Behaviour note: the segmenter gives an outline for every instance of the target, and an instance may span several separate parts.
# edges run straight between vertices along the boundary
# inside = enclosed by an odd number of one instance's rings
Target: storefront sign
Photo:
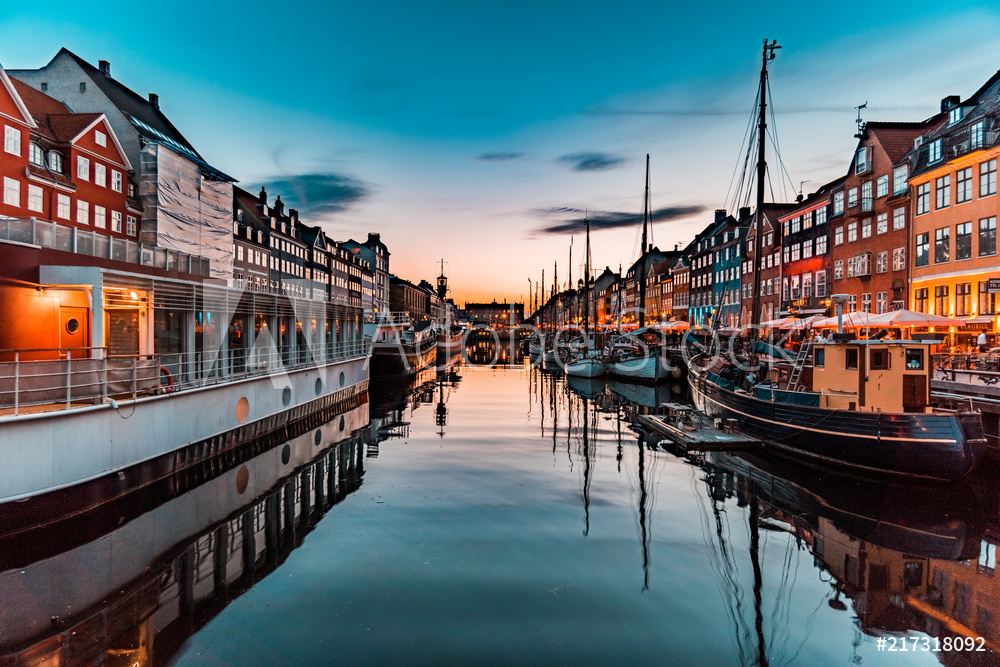
[[[988,293],[1000,293],[1000,278],[988,278]]]

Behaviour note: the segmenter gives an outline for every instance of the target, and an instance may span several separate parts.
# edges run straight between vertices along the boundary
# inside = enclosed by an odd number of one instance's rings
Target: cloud
[[[481,161],[496,162],[516,160],[524,157],[525,153],[521,152],[488,152],[480,155],[475,158]]]
[[[533,216],[543,218],[562,218],[559,222],[538,228],[536,232],[544,234],[563,234],[582,233],[585,229],[585,220],[589,219],[591,230],[610,229],[624,227],[636,226],[642,222],[643,217],[641,213],[625,212],[593,211],[588,214],[578,209],[566,207],[558,207],[549,209],[536,209],[530,212]],[[665,207],[652,211],[650,216],[651,222],[662,222],[680,219],[703,213],[708,207],[700,205]]]
[[[569,165],[574,171],[595,171],[613,169],[625,164],[626,160],[623,158],[605,153],[585,152],[564,155],[558,158],[558,161]]]
[[[298,209],[304,220],[308,223],[308,216],[322,217],[326,215],[342,212],[366,198],[371,193],[368,186],[350,177],[333,173],[311,173],[313,174],[285,175],[264,181],[270,197],[280,195],[287,206]]]

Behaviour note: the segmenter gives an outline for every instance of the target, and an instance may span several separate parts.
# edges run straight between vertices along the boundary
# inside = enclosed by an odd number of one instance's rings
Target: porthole
[[[340,417],[339,426],[339,430],[342,431],[345,429],[345,418],[343,415]]]
[[[315,392],[318,397],[322,394],[323,386],[322,380],[318,377],[315,382]]]
[[[291,449],[289,444],[285,444],[282,449],[281,457],[282,463],[287,465],[290,461]]]
[[[345,386],[346,378],[345,374],[342,370],[339,375],[339,385],[342,389]]]
[[[290,387],[285,387],[282,392],[282,402],[285,407],[287,407],[290,405],[292,398],[292,392]]]
[[[75,318],[70,318],[66,323],[66,329],[69,334],[76,334],[80,327],[79,321]]]
[[[316,446],[319,446],[322,442],[322,431],[319,429],[317,429],[314,435],[314,442]]]
[[[247,466],[243,465],[238,469],[236,477],[236,487],[238,494],[242,495],[247,490],[249,481],[249,471]]]
[[[249,417],[250,405],[248,399],[245,397],[241,397],[238,402],[236,408],[236,418],[241,423],[245,422]]]

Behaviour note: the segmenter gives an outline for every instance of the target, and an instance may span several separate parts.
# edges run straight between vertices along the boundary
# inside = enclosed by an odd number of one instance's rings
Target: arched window
[[[34,165],[44,167],[45,165],[43,149],[37,144],[32,142],[30,145],[29,154],[29,160]]]

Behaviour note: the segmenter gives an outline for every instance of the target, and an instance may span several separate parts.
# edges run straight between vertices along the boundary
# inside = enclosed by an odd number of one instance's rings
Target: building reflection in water
[[[434,406],[434,421],[439,437],[445,437],[448,415],[447,402],[461,381],[459,360],[453,360],[447,364],[423,370],[414,375],[383,378],[370,389],[371,405],[370,439],[367,456],[373,458],[378,456],[380,442],[389,439],[405,439],[409,437],[410,419],[423,406]]]
[[[601,412],[615,427],[610,436],[617,440],[619,466],[623,442],[639,446],[635,513],[643,559],[644,586],[649,586],[651,485],[649,466],[665,455],[679,456],[700,469],[695,490],[701,498],[703,531],[710,546],[711,564],[730,609],[729,613],[741,664],[768,664],[776,655],[789,652],[778,637],[768,637],[769,616],[781,607],[780,599],[765,610],[761,591],[775,590],[790,597],[794,580],[791,552],[805,549],[811,553],[817,577],[829,582],[827,606],[855,615],[857,631],[872,636],[899,635],[962,638],[982,638],[983,653],[937,653],[943,664],[998,664],[1000,580],[996,575],[996,553],[1000,535],[1000,512],[995,467],[987,467],[960,484],[926,486],[909,482],[862,479],[759,453],[676,453],[670,444],[644,433],[628,432],[636,413],[648,411],[671,395],[669,388],[572,378],[537,370],[530,375],[533,404],[545,414],[542,429],[570,431],[581,443],[585,532],[589,530],[590,479],[595,461],[591,454],[601,437],[595,417]],[[779,581],[768,581],[760,562],[762,534],[787,533],[789,554]],[[728,522],[738,507],[748,526],[740,542],[752,570],[752,583],[743,591],[739,562]],[[566,417],[575,414],[576,425]]]
[[[89,542],[75,545],[62,542],[64,526],[3,543],[3,568],[0,578],[0,665],[141,665],[166,663],[187,639],[244,592],[277,569],[330,509],[362,485],[363,449],[370,436],[367,400],[344,412],[327,411],[288,426],[284,432],[245,445],[252,456],[237,452],[153,489],[140,515],[125,517],[131,506],[125,499],[77,520],[88,523]],[[45,557],[33,562],[21,562],[46,550]]]

